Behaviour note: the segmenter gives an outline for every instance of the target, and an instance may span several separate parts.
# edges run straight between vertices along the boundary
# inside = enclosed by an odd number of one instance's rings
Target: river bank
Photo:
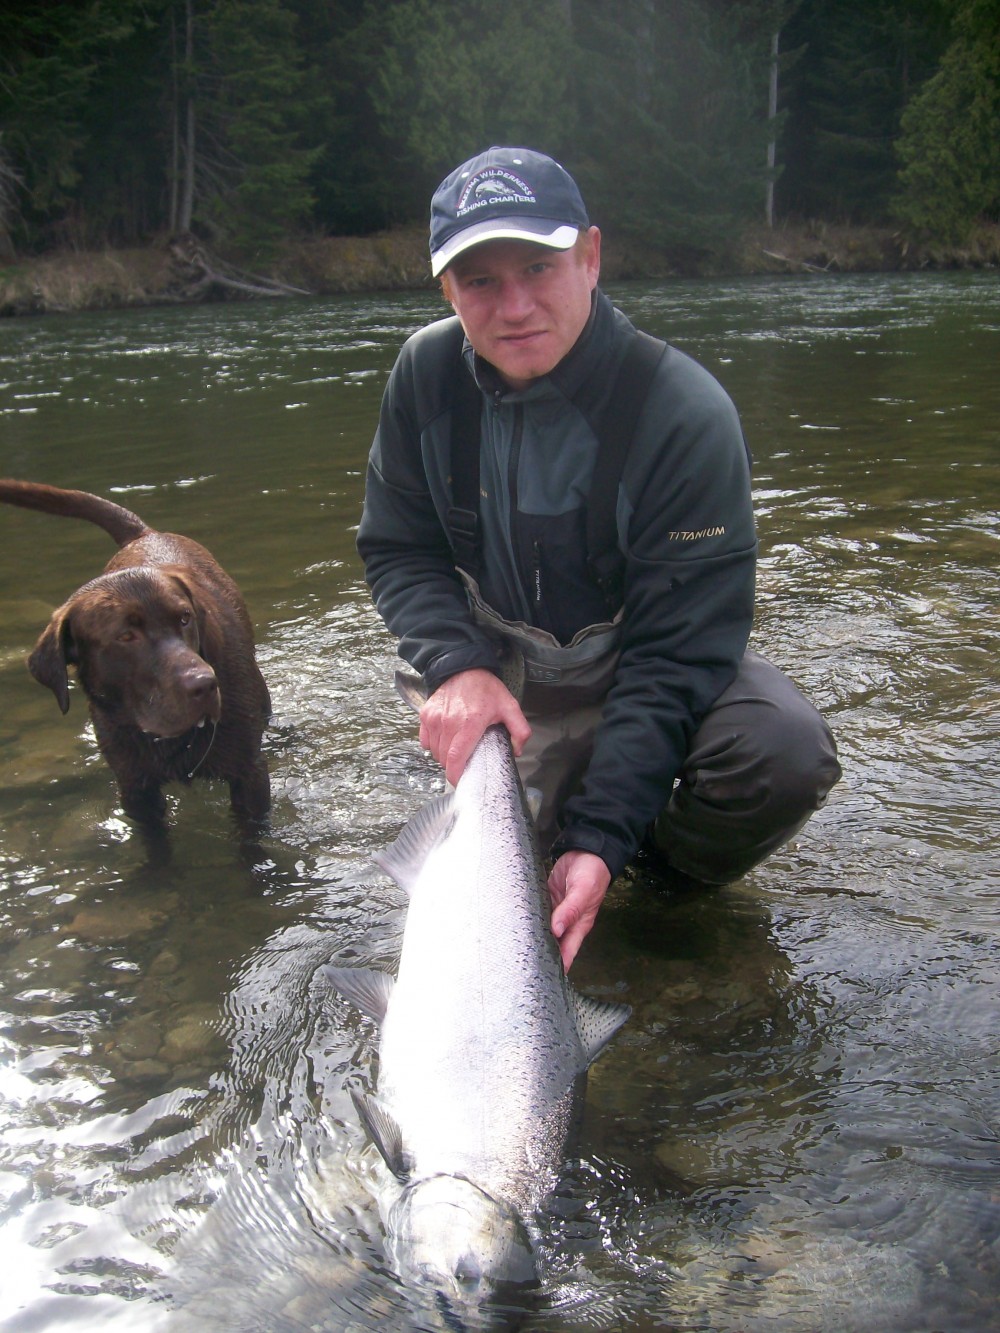
[[[295,294],[326,295],[349,292],[415,289],[434,286],[428,270],[425,228],[412,227],[365,237],[326,237],[290,242],[264,274],[249,273],[209,253],[193,238],[173,238],[141,248],[94,252],[62,251],[8,263],[0,269],[0,317]],[[708,256],[665,256],[605,237],[603,272],[605,281],[642,278],[776,274],[1000,268],[1000,225],[982,225],[964,246],[913,242],[890,228],[852,227],[822,222],[747,230],[727,251]]]

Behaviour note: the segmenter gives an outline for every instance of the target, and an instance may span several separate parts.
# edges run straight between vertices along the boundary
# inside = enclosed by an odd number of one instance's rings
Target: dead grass
[[[894,271],[931,269],[1000,267],[1000,225],[984,225],[962,246],[932,245],[885,228],[858,228],[823,222],[808,222],[792,226],[749,229],[724,253],[712,257],[662,254],[606,239],[602,268],[606,280],[700,274],[711,276],[777,273]],[[0,266],[0,316],[172,303],[186,298],[166,244],[158,243],[143,249],[95,252],[61,252]],[[270,271],[272,277],[319,295],[349,292],[430,288],[435,285],[429,273],[424,227],[412,227],[365,237],[318,237],[289,243]]]
[[[877,272],[934,269],[971,269],[1000,266],[1000,226],[984,224],[962,245],[933,244],[888,227],[856,227],[814,220],[795,226],[752,229],[745,234],[734,256],[736,271],[755,273],[808,272]]]
[[[425,228],[400,229],[365,237],[325,237],[299,241],[288,246],[277,266],[277,274],[281,279],[319,294],[376,290],[412,289],[436,285],[430,274]]]
[[[60,252],[0,268],[0,315],[10,315],[108,308],[151,304],[166,298],[169,279],[168,257],[161,249],[151,248],[96,253],[86,252]]]

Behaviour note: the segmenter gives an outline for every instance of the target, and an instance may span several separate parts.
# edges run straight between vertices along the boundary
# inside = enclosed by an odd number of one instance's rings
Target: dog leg
[[[119,783],[120,797],[125,814],[138,824],[151,827],[162,826],[165,819],[167,804],[161,789],[158,785],[135,785],[125,786]]]
[[[259,755],[243,776],[230,780],[230,796],[232,809],[243,832],[252,834],[263,832],[271,804],[269,775],[265,759]]]

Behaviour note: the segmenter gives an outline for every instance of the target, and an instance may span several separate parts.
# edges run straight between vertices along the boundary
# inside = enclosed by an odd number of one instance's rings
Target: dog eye
[[[127,643],[134,641],[137,635],[134,629],[127,629],[118,635],[118,642]]]
[[[179,622],[182,627],[186,627],[192,622],[192,616],[190,612],[183,612],[179,618]]]

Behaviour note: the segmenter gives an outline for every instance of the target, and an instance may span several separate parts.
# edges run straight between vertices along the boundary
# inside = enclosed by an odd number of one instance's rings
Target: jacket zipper
[[[514,416],[508,465],[508,490],[510,506],[509,528],[522,591],[528,605],[540,606],[541,592],[540,569],[538,563],[539,549],[537,541],[533,544],[531,569],[525,569],[525,545],[518,507],[517,477],[520,453],[523,437],[523,405],[519,403],[514,406]]]

